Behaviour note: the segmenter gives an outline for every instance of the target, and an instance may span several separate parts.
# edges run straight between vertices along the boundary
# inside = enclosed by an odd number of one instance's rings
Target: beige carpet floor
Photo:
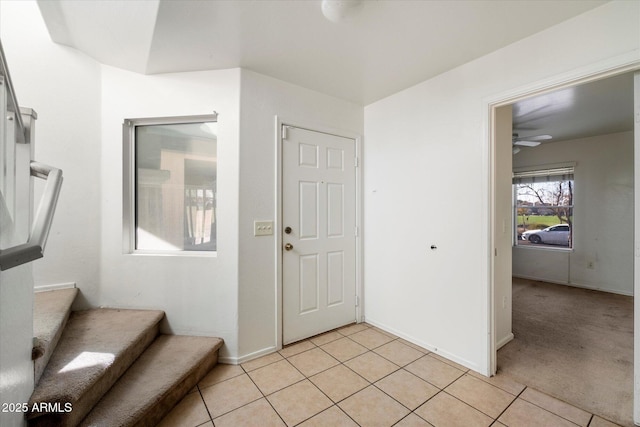
[[[633,297],[619,295],[514,278],[513,287],[513,331],[516,338],[498,351],[498,372],[512,377],[522,383],[601,416],[623,426],[632,426],[633,386]]]

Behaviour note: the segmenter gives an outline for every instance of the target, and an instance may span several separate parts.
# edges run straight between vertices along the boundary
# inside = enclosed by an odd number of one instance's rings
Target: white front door
[[[356,168],[355,140],[347,138],[299,128],[284,127],[282,144],[282,162],[283,324],[283,343],[287,344],[354,322],[356,318]]]

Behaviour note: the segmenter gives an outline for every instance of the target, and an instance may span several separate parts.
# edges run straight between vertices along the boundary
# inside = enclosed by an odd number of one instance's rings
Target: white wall
[[[363,107],[248,71],[230,70],[145,76],[98,64],[78,51],[51,43],[35,2],[7,2],[3,7],[3,18],[10,23],[3,31],[10,64],[17,68],[17,84],[22,103],[36,109],[40,113],[38,155],[41,160],[63,168],[66,177],[48,249],[51,259],[40,261],[38,277],[42,284],[76,282],[82,294],[76,308],[102,306],[164,309],[168,315],[163,330],[168,332],[220,336],[226,340],[220,357],[231,362],[276,348],[276,320],[275,237],[254,238],[253,219],[276,219],[275,194],[275,114],[294,121],[363,134]],[[122,253],[122,122],[126,118],[208,114],[215,110],[219,113],[218,190],[219,211],[218,252],[216,257],[133,256]],[[242,101],[242,129],[239,123]],[[43,59],[34,66],[35,57]]]
[[[434,350],[484,374],[489,372],[489,294],[488,261],[491,253],[488,243],[489,163],[487,121],[489,100],[580,68],[606,63],[616,57],[627,55],[640,59],[640,2],[612,2],[380,101],[365,107],[365,310],[368,321]],[[438,249],[429,250],[431,244],[437,245]]]
[[[55,255],[35,263],[37,281],[78,283],[87,305],[164,308],[170,321],[163,327],[176,333],[215,334],[226,339],[223,355],[231,360],[272,348],[275,340],[275,238],[253,238],[253,219],[274,219],[275,168],[274,115],[360,133],[364,124],[365,212],[365,313],[367,320],[437,351],[476,370],[486,371],[488,324],[487,164],[485,117],[486,98],[623,54],[638,53],[640,2],[613,2],[369,106],[363,111],[356,106],[246,71],[235,70],[143,76],[100,65],[74,50],[50,42],[34,2],[2,2],[2,38],[14,73],[21,103],[39,111],[37,158],[64,169],[65,183],[48,250]],[[121,229],[122,125],[123,118],[165,115],[203,114],[215,109],[220,113],[219,174],[220,223],[218,256],[214,258],[139,257],[122,254]]]
[[[33,263],[35,286],[72,282],[91,287],[97,286],[99,281],[100,189],[100,69],[97,63],[76,50],[55,44],[51,41],[35,1],[1,1],[2,14],[1,37],[20,106],[33,108],[39,115],[36,123],[35,160],[63,169],[64,180],[56,214],[48,240],[44,258]],[[36,182],[36,205],[39,199],[42,183]]]
[[[36,3],[25,2],[2,2],[2,39],[21,105],[33,108],[40,114],[37,123],[36,159],[61,168],[64,173],[64,182],[46,252],[45,258],[34,263],[36,285],[76,282],[81,292],[75,309],[102,306],[163,309],[168,315],[163,330],[178,333],[221,336],[226,342],[220,356],[237,355],[237,246],[240,70],[144,76],[101,65],[77,50],[55,44],[50,39]],[[216,257],[138,257],[122,254],[122,125],[124,118],[202,114],[210,114],[214,109],[220,113],[219,175],[220,229],[218,235],[220,249]]]
[[[238,222],[240,75],[240,69],[169,74],[146,76],[103,65],[102,70],[102,115],[101,162],[102,178],[100,210],[102,214],[101,255],[101,283],[99,287],[88,289],[81,285],[83,293],[92,295],[91,300],[105,306],[164,309],[168,321],[163,327],[163,331],[181,334],[218,336],[226,341],[221,353],[221,358],[237,356],[238,300],[237,296],[238,270]],[[217,256],[162,256],[122,254],[122,125],[125,118],[160,117],[211,114],[214,110],[218,112],[218,148],[217,193],[218,207]]]
[[[101,272],[102,284],[98,290],[100,304],[107,306],[161,308],[167,312],[168,324],[165,329],[174,333],[216,335],[226,339],[221,359],[233,363],[276,349],[276,323],[275,236],[256,238],[253,234],[253,220],[276,220],[275,116],[279,115],[295,120],[362,133],[363,108],[246,70],[235,70],[143,76],[104,66],[103,71],[103,104],[102,201],[103,222]],[[121,234],[121,124],[125,118],[201,114],[213,111],[219,112],[218,167],[218,257],[163,257],[122,255]]]
[[[514,167],[534,166],[562,162],[576,162],[574,196],[574,251],[548,250],[521,246],[513,248],[513,272],[515,276],[579,286],[629,295],[633,295],[633,260],[634,198],[633,131],[541,145],[533,150],[524,151],[514,157]],[[594,269],[587,268],[587,262],[593,262]]]
[[[241,105],[239,241],[240,248],[239,265],[239,355],[245,357],[273,350],[276,345],[277,304],[276,297],[276,237],[253,237],[253,220],[276,220],[276,128],[275,115],[291,124],[323,128],[329,128],[354,134],[363,134],[363,107],[312,91],[247,70],[242,70]]]

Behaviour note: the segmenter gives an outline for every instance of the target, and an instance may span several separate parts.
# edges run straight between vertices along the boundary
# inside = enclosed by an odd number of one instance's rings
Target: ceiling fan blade
[[[529,141],[517,140],[512,144],[515,145],[530,147],[534,147],[540,145],[541,143],[537,141]]]
[[[552,136],[550,135],[544,134],[546,135],[540,135],[524,137],[527,139],[525,140],[534,141],[543,141],[552,139]]]
[[[514,146],[512,150],[513,155],[514,155],[520,152],[522,150],[518,147],[516,147]]]
[[[516,105],[513,113],[514,121],[518,121],[519,118],[521,120],[529,116],[532,116],[539,112],[548,108],[552,106],[553,105],[547,104],[530,109],[529,111],[521,111],[524,109],[517,105]]]

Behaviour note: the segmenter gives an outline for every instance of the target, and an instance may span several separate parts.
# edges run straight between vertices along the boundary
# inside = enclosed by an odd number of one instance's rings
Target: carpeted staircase
[[[71,306],[77,293],[77,288],[36,293],[34,307],[34,370],[36,386],[29,403],[28,423],[29,427],[42,426],[155,426],[217,362],[218,351],[224,342],[218,338],[165,335],[159,334],[159,324],[165,314],[161,311],[149,310],[99,309],[71,312]]]

